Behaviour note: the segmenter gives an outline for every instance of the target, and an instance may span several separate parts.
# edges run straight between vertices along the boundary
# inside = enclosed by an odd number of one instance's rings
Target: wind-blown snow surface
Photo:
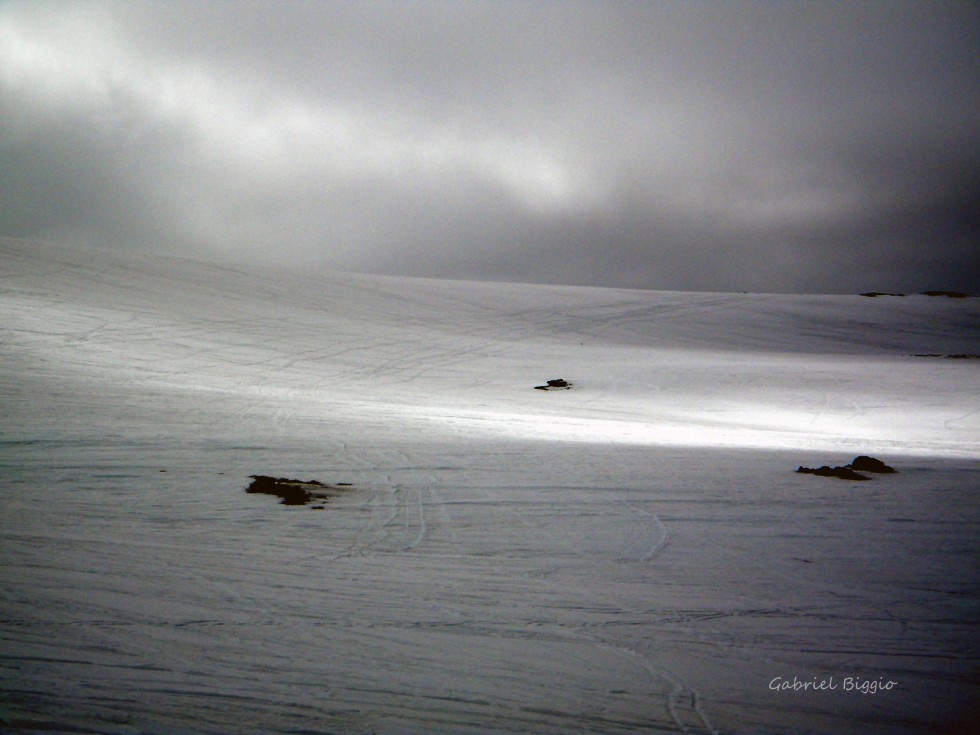
[[[0,240],[0,695],[0,725],[114,733],[637,733],[936,732],[972,721],[968,704],[979,700],[977,533],[980,528],[980,361],[914,356],[980,352],[978,299],[668,293],[434,281],[343,275],[308,277]],[[242,492],[252,473],[353,484],[320,513]],[[861,484],[795,473],[796,465],[843,464],[859,453],[875,454],[900,470]],[[532,387],[557,376],[575,383],[570,391],[538,392]],[[848,687],[848,678],[890,686],[875,693]],[[776,678],[811,684],[797,691],[772,689]]]

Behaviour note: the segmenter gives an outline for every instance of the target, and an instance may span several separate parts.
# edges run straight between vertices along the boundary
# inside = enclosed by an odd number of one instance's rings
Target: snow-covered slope
[[[976,700],[977,533],[980,468],[980,360],[919,356],[980,353],[980,299],[672,293],[259,272],[167,259],[1,240],[0,250],[0,723],[121,733],[322,732],[836,732],[928,732],[967,717],[966,703]],[[319,514],[241,492],[251,473],[353,483]],[[860,484],[793,473],[797,465],[842,464],[861,453],[880,455],[900,472]],[[822,691],[771,689],[776,679],[832,682]],[[845,678],[897,683],[877,694],[845,689]],[[536,391],[533,387],[558,376],[574,383],[568,391]]]
[[[67,388],[78,382],[143,402],[147,389],[160,390],[169,402],[193,394],[195,403],[212,401],[256,415],[271,409],[277,426],[291,417],[314,422],[371,421],[433,433],[697,446],[850,448],[857,443],[869,450],[952,456],[976,456],[980,422],[976,363],[964,360],[935,360],[913,355],[976,353],[980,339],[980,302],[925,297],[885,298],[666,293],[341,276],[317,278],[259,274],[162,259],[132,258],[7,242],[3,255],[5,358],[25,366],[19,377],[43,381],[46,365]],[[527,390],[559,375],[572,380],[578,388],[559,397]]]

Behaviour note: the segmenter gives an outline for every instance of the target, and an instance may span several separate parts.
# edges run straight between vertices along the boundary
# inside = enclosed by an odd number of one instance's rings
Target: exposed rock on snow
[[[879,459],[865,455],[858,455],[849,465],[832,467],[825,465],[818,468],[798,467],[797,472],[857,481],[872,479],[859,472],[886,473],[896,473],[897,471]]]
[[[818,468],[811,468],[800,466],[796,471],[800,473],[812,474],[820,476],[831,477],[836,477],[840,479],[852,480],[859,481],[868,480],[872,479],[855,471],[847,467],[838,466],[832,468],[826,465]]]
[[[945,355],[937,353],[916,353],[912,356],[923,357],[955,359],[980,359],[980,354],[959,353],[955,354],[947,354]]]
[[[864,455],[860,455],[853,460],[847,467],[852,470],[877,473],[895,473],[897,470],[878,459]]]
[[[974,295],[960,292],[945,290],[932,290],[920,292],[922,295],[931,296],[942,296],[952,298],[965,298],[974,297]]]
[[[548,380],[546,385],[535,386],[535,389],[540,390],[566,390],[571,388],[572,384],[562,378],[556,379]]]
[[[306,481],[260,475],[251,475],[252,482],[246,489],[246,493],[257,493],[274,495],[280,498],[283,505],[306,505],[314,501],[324,501],[338,494],[341,490],[341,486],[350,485],[346,483],[340,483],[336,486],[330,486],[316,480]],[[315,505],[312,509],[322,509],[323,505]]]
[[[919,295],[944,297],[953,298],[967,298],[976,297],[976,295],[967,293],[947,290],[932,290],[928,291],[924,291]],[[890,296],[899,297],[904,297],[905,293],[893,293],[873,291],[859,294],[866,297]]]

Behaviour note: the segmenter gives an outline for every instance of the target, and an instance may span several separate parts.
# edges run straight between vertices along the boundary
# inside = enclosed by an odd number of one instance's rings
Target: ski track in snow
[[[980,610],[976,540],[980,524],[980,378],[975,361],[916,360],[913,353],[977,353],[980,334],[978,300],[660,293],[348,276],[308,278],[0,239],[0,731],[79,729],[99,733],[658,733],[931,732],[957,723],[977,696],[975,619]],[[249,475],[261,473],[352,484],[317,513],[242,492]],[[794,474],[795,466],[844,463],[860,452],[880,454],[901,473],[854,484]],[[895,679],[896,689],[876,694],[771,691],[771,679]],[[532,387],[553,376],[572,380],[575,389],[548,394]]]

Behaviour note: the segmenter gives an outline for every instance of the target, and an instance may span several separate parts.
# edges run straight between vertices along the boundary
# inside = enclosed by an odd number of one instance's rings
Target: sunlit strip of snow
[[[418,403],[385,403],[361,401],[324,401],[318,405],[315,400],[296,407],[293,420],[343,424],[370,423],[384,426],[387,431],[422,432],[430,436],[499,438],[538,441],[602,443],[671,447],[874,452],[969,459],[979,455],[972,425],[952,438],[938,438],[936,432],[924,427],[945,423],[948,411],[923,409],[911,420],[902,409],[880,412],[874,419],[833,422],[815,429],[813,416],[796,411],[748,405],[712,415],[707,412],[677,410],[657,418],[642,420],[619,417],[594,417],[486,409],[468,409]],[[264,399],[271,405],[286,405],[296,397],[282,395],[275,400],[266,389]]]

